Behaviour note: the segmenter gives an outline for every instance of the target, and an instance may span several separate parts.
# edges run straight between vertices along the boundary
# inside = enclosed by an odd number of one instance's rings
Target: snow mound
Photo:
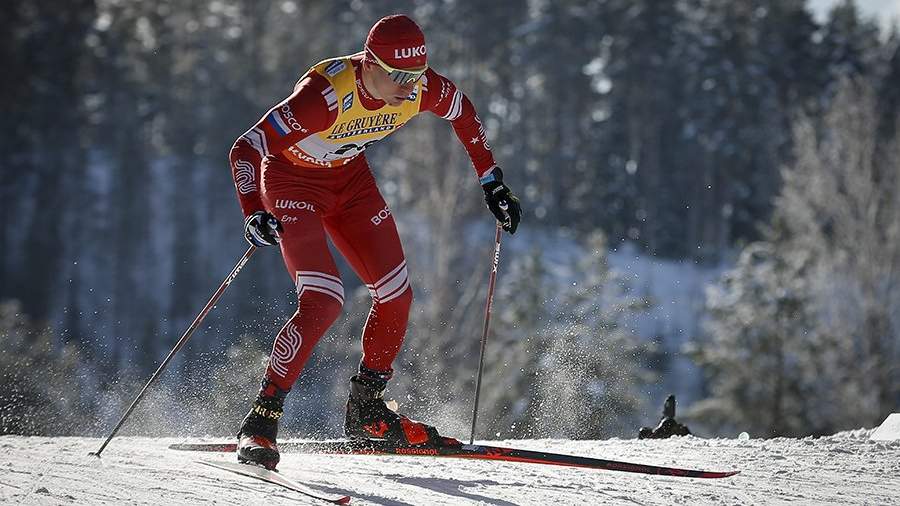
[[[872,440],[879,441],[900,441],[900,413],[894,413],[889,415],[879,427],[873,431],[870,437]]]

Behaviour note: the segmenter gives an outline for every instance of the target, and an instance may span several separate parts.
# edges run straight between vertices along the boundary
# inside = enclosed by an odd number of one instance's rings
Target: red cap
[[[372,53],[389,66],[399,69],[420,69],[427,64],[425,37],[419,26],[407,16],[398,14],[384,17],[377,22],[369,32],[365,44],[367,56]]]

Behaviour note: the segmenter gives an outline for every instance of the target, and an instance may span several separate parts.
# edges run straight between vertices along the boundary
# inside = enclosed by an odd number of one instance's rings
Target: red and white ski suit
[[[452,82],[429,68],[402,106],[393,107],[372,97],[364,87],[361,75],[362,53],[321,61],[301,77],[291,95],[268,111],[251,129],[237,139],[230,153],[230,164],[244,216],[264,209],[279,219],[284,228],[280,245],[287,271],[296,285],[298,309],[276,336],[266,374],[279,389],[290,390],[318,340],[338,316],[344,301],[343,285],[326,240],[328,236],[371,292],[373,302],[362,337],[363,366],[374,371],[389,372],[405,335],[412,296],[404,254],[391,211],[378,189],[363,152],[367,146],[394,132],[419,112],[429,111],[449,121],[469,155],[478,177],[486,175],[495,165],[483,128],[470,101]]]

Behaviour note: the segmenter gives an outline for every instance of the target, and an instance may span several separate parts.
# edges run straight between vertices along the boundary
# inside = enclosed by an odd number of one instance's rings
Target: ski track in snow
[[[571,503],[640,505],[703,504],[816,504],[867,505],[900,504],[900,441],[886,443],[869,440],[870,430],[858,430],[821,438],[753,440],[682,438],[663,440],[603,440],[599,441],[527,440],[484,443],[659,465],[712,470],[741,469],[739,476],[722,479],[694,479],[526,464],[486,462],[417,457],[331,456],[284,453],[279,469],[287,477],[324,491],[350,494],[354,505],[546,505]],[[0,436],[0,504],[56,505],[83,504],[137,504],[141,505],[200,504],[233,505],[325,504],[276,486],[197,464],[199,458],[233,460],[233,454],[168,451],[167,444],[188,441],[181,438],[115,438],[104,451],[101,460],[86,454],[98,449],[103,440],[93,438]]]

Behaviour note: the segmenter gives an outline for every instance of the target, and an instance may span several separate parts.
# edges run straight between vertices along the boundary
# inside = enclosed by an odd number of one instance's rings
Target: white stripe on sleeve
[[[255,127],[248,131],[242,136],[256,151],[260,153],[261,157],[266,157],[269,153],[265,137],[265,133],[257,127]]]
[[[462,93],[457,89],[454,93],[451,105],[447,113],[442,118],[452,121],[456,119],[461,115],[462,109]]]

